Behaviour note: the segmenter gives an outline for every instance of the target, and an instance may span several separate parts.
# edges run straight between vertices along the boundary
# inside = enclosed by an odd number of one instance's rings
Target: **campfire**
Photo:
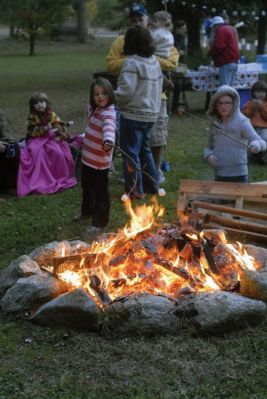
[[[189,224],[186,216],[181,215],[179,223],[159,227],[157,220],[163,216],[164,209],[155,202],[149,206],[144,205],[133,210],[130,200],[125,202],[126,209],[131,218],[130,224],[116,234],[93,242],[89,249],[78,255],[65,255],[63,246],[61,254],[53,259],[53,267],[47,268],[57,278],[66,282],[72,287],[81,287],[101,305],[132,294],[145,292],[155,295],[165,295],[171,298],[177,298],[188,293],[221,290],[233,291],[238,288],[240,276],[245,270],[256,270],[259,266],[252,257],[247,254],[241,243],[229,244],[222,230],[214,235],[193,229]]]
[[[113,330],[120,333],[137,333],[142,334],[169,333],[173,334],[189,325],[198,331],[215,334],[259,323],[266,318],[267,286],[267,277],[263,270],[267,263],[267,250],[251,245],[243,245],[238,242],[228,242],[222,229],[204,230],[199,224],[192,226],[187,214],[180,214],[177,223],[163,224],[164,209],[155,200],[149,205],[144,205],[134,208],[129,200],[124,203],[131,221],[115,234],[106,234],[89,244],[79,241],[54,242],[41,246],[28,255],[23,255],[11,263],[0,275],[0,306],[3,317],[9,318],[21,316],[43,325],[77,328],[93,331]]]

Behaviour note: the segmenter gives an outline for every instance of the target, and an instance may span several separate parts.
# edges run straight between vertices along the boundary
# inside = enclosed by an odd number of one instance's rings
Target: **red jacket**
[[[215,32],[215,36],[214,41],[209,51],[209,55],[213,58],[215,67],[219,67],[229,63],[238,63],[240,56],[238,45],[238,38],[236,30],[232,26],[225,24],[218,26]]]

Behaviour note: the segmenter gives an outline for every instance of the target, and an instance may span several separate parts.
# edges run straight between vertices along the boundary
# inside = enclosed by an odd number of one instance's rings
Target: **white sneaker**
[[[99,233],[102,229],[102,228],[94,226],[90,226],[90,227],[86,229],[86,233],[89,234],[95,234]]]
[[[159,184],[162,184],[166,179],[161,169],[158,171],[158,176]]]

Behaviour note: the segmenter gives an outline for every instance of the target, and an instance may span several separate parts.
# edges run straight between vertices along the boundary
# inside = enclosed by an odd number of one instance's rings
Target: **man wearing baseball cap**
[[[219,79],[220,85],[227,85],[232,86],[233,84],[234,78],[238,68],[238,64],[240,56],[238,45],[238,38],[236,29],[225,22],[221,16],[215,16],[211,21],[211,25],[212,31],[211,35],[213,38],[211,41],[211,46],[209,50],[209,54],[212,58],[214,62],[214,66],[219,68]]]
[[[108,72],[112,75],[118,76],[121,70],[125,57],[123,53],[124,41],[124,35],[120,35],[112,44],[106,59]],[[149,19],[147,11],[143,4],[139,3],[133,3],[129,9],[129,19],[132,26],[139,26],[147,28]],[[163,71],[174,71],[177,67],[179,55],[175,47],[173,47],[170,56],[167,58],[158,58],[160,64]]]
[[[168,131],[167,97],[163,91],[161,98],[161,106],[158,118],[153,127],[152,132],[151,148],[157,169],[159,167],[164,150],[167,143]],[[114,76],[119,76],[121,69],[126,57],[123,52],[124,46],[124,35],[120,35],[112,44],[106,59],[108,72]],[[147,11],[143,4],[139,3],[133,3],[129,9],[129,19],[132,26],[140,26],[147,29],[149,19]],[[163,72],[175,71],[178,64],[179,55],[177,50],[173,45],[169,57],[165,58],[157,57],[160,65]]]

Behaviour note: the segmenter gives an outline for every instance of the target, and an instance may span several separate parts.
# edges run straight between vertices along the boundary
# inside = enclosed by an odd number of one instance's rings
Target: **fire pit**
[[[204,230],[194,229],[184,220],[174,224],[160,224],[156,221],[162,217],[164,210],[154,202],[149,206],[144,205],[133,210],[131,202],[127,200],[126,208],[131,217],[131,222],[115,234],[104,235],[90,244],[78,241],[70,242],[54,242],[38,248],[28,256],[24,255],[11,263],[0,275],[0,306],[4,318],[25,317],[40,324],[84,329],[89,331],[148,334],[161,333],[176,333],[184,328],[203,333],[220,333],[262,322],[266,316],[267,286],[267,276],[264,271],[267,259],[267,250],[259,247],[228,242],[222,230]]]

